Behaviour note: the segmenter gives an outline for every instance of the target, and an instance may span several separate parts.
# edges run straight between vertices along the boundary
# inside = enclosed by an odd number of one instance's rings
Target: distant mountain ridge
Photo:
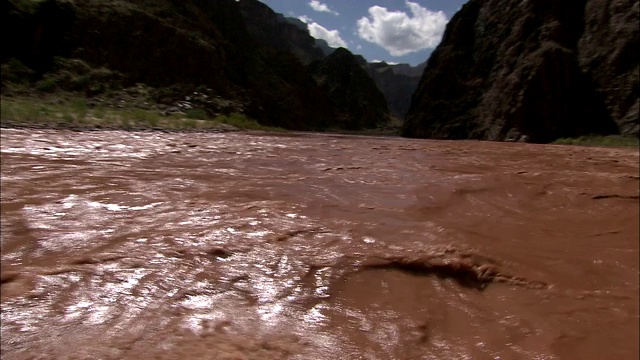
[[[408,64],[394,64],[390,65],[384,62],[370,63],[365,66],[368,73],[373,79],[377,86],[384,94],[388,104],[391,114],[399,119],[404,119],[406,114],[410,108],[412,96],[416,90],[426,66],[426,62],[422,63],[417,66],[411,66]]]
[[[410,106],[411,98],[417,87],[427,62],[422,63],[417,66],[412,66],[408,64],[388,64],[385,62],[374,62],[368,63],[361,55],[356,55],[356,59],[373,80],[375,84],[383,94],[387,103],[390,113],[398,119],[403,119]],[[330,46],[325,40],[312,38],[315,44],[312,51],[307,44],[305,48],[297,47],[295,43],[291,42],[289,49],[303,61],[310,59],[318,60],[317,49],[321,49],[323,56],[329,56],[334,53],[337,49]],[[277,15],[280,22],[286,22],[296,27],[302,32],[310,37],[306,23],[296,18],[286,17],[278,13]],[[249,23],[252,19],[247,19]]]

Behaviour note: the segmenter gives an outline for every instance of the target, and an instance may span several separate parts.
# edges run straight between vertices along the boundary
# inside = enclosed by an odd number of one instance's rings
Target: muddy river
[[[637,359],[639,355],[639,150],[463,141],[456,142],[309,134],[180,134],[117,132],[78,132],[1,129],[1,359],[538,359]]]

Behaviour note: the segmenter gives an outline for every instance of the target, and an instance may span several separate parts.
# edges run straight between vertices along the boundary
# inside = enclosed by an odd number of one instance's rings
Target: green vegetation
[[[230,125],[242,129],[252,130],[267,131],[271,131],[282,132],[287,130],[282,128],[269,126],[265,126],[259,123],[255,120],[249,118],[242,114],[234,113],[227,116],[223,115],[219,116],[214,119],[214,121],[225,124]]]
[[[15,58],[11,58],[5,63],[1,65],[1,78],[3,83],[8,82],[12,82],[18,84],[22,84],[27,83],[33,79],[35,75],[34,71]]]
[[[33,14],[36,10],[42,1],[43,0],[14,0],[13,2],[16,6],[19,9],[28,13]]]
[[[56,90],[58,86],[57,81],[55,78],[45,78],[41,80],[36,84],[36,89],[39,91],[43,92],[50,93]]]
[[[562,138],[555,141],[554,144],[569,145],[596,146],[627,147],[640,147],[640,140],[638,137],[614,135],[604,136],[599,136],[593,135],[591,136],[583,136],[576,138]]]
[[[196,108],[190,108],[192,109],[187,109],[185,112],[185,116],[189,119],[205,119],[209,118],[207,113],[204,109]]]
[[[210,89],[201,86],[194,91],[187,86],[177,86],[154,88],[141,83],[125,88],[121,85],[122,74],[105,68],[93,68],[83,61],[78,59],[55,58],[52,70],[38,78],[33,71],[14,57],[2,65],[2,83],[3,87],[1,100],[2,110],[0,122],[5,126],[15,126],[87,129],[91,128],[140,130],[144,129],[167,130],[231,130],[238,129],[269,131],[285,131],[280,128],[265,126],[243,114],[235,112],[213,118],[210,114],[215,111],[228,111],[234,107],[234,102],[213,96]],[[191,102],[192,108],[186,109],[168,105],[186,99]],[[169,116],[161,111],[162,106],[172,108]]]
[[[227,130],[239,129],[269,131],[284,131],[283,129],[264,126],[242,114],[234,113],[227,116],[221,115],[214,119],[208,118],[205,111],[193,112],[189,115],[163,115],[158,109],[148,110],[132,107],[127,108],[109,107],[102,105],[90,105],[84,97],[73,97],[66,99],[57,98],[11,97],[3,96],[0,100],[0,123],[6,125],[43,127],[124,129],[128,130],[139,129],[172,130],[219,130],[223,128]]]
[[[53,62],[52,69],[45,74],[37,75],[35,71],[31,69],[15,58],[11,58],[2,64],[2,80],[3,86],[12,84],[24,87],[34,88],[38,91],[44,93],[53,93],[59,91],[82,92],[89,96],[94,96],[100,94],[107,93],[121,87],[120,83],[123,77],[119,72],[113,71],[103,67],[97,68],[93,68],[83,61],[78,59],[69,59],[58,57],[54,57]]]

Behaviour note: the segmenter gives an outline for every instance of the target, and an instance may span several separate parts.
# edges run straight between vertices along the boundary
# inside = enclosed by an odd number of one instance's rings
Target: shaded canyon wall
[[[403,130],[403,135],[411,137],[461,139],[516,140],[524,138],[534,142],[548,142],[558,138],[594,134],[638,134],[638,0],[588,0],[566,1],[538,0],[471,0],[451,19],[441,43],[432,55],[411,104]]]

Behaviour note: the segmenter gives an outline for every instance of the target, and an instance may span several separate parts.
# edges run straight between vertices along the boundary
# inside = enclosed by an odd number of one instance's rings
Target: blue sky
[[[406,63],[416,65],[426,60],[440,40],[446,24],[467,0],[260,0],[277,12],[289,17],[299,18],[307,23],[312,36],[325,39],[334,47],[344,46],[354,53],[362,55],[369,61],[386,61],[392,63]]]

